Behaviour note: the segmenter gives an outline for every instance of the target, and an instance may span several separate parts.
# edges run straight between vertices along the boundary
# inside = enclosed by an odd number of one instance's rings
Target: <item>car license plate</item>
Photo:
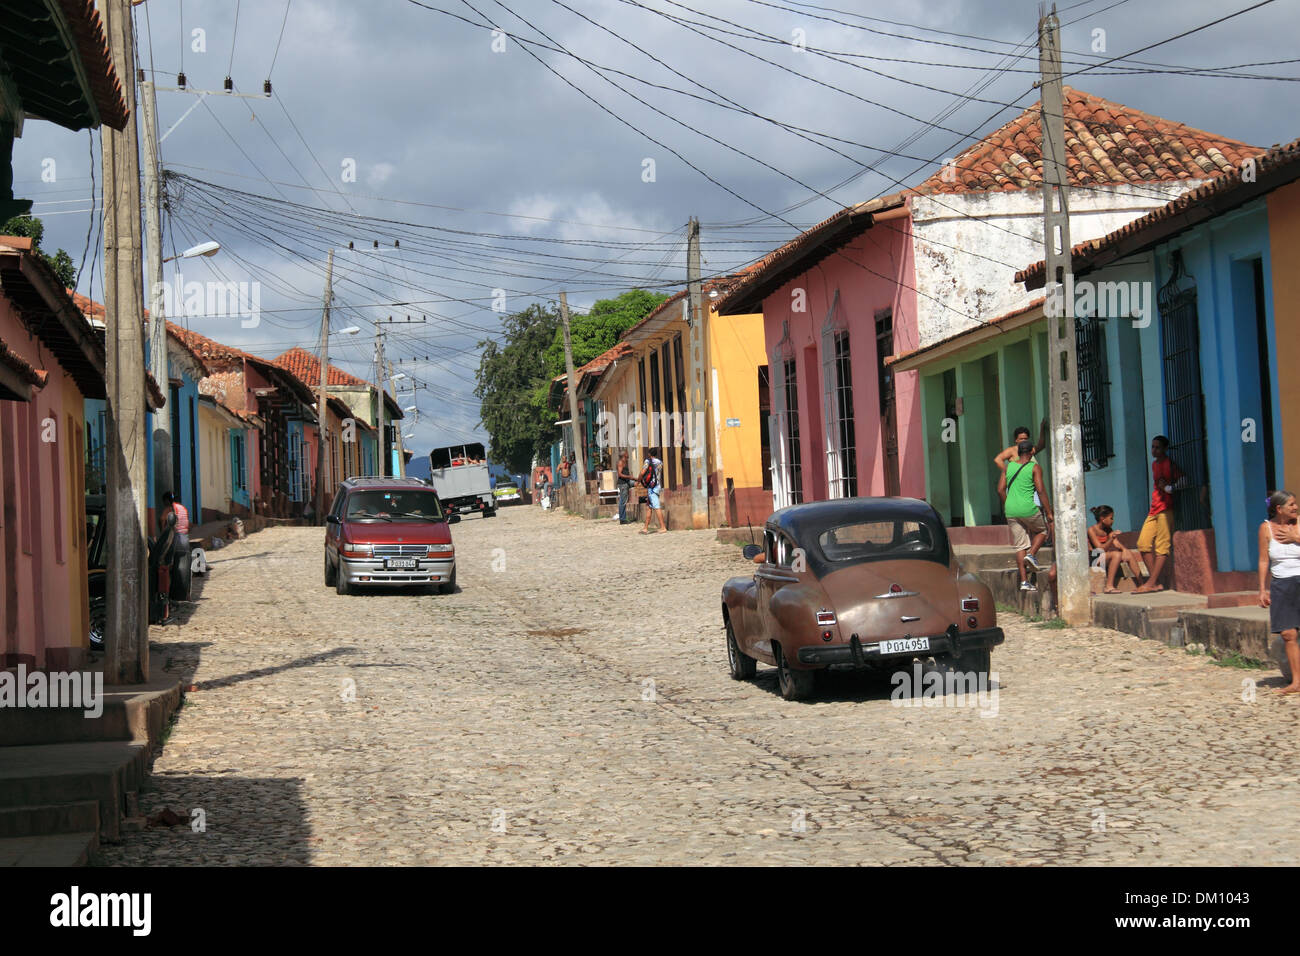
[[[391,558],[384,561],[384,568],[387,570],[416,570],[418,567],[418,561],[413,558]]]
[[[904,653],[916,653],[930,650],[930,639],[926,637],[881,641],[879,645],[881,655]]]

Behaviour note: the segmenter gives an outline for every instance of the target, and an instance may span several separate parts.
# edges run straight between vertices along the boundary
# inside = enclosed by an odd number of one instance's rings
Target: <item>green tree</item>
[[[70,255],[62,247],[52,256],[40,248],[44,230],[43,222],[38,218],[27,215],[19,215],[10,219],[0,227],[0,235],[27,237],[32,240],[34,251],[53,271],[66,288],[73,288],[76,281],[76,268]]]
[[[667,299],[667,295],[634,288],[614,298],[596,301],[588,314],[571,314],[570,325],[571,344],[575,369],[585,364],[611,348],[620,341],[626,331],[642,320]],[[566,371],[563,346],[563,330],[558,328],[545,353],[547,380]]]
[[[475,394],[481,401],[480,420],[490,437],[490,460],[504,465],[513,473],[527,472],[535,455],[548,456],[549,447],[558,437],[554,413],[546,406],[550,379],[546,371],[544,357],[548,345],[554,341],[560,323],[558,309],[535,304],[504,319],[504,341],[485,340],[478,343],[482,351],[477,372]]]

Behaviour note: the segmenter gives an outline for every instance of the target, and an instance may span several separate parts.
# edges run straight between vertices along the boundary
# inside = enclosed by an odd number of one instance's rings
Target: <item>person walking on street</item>
[[[631,489],[635,482],[635,478],[630,474],[629,456],[627,451],[622,451],[617,459],[618,520],[621,526],[628,523],[627,516],[627,506]]]
[[[652,448],[645,461],[639,481],[646,488],[648,508],[645,525],[640,534],[651,534],[650,527],[652,517],[657,520],[661,533],[667,532],[661,508],[662,476],[663,462],[654,453]]]
[[[1052,513],[1044,486],[1041,467],[1032,457],[1033,441],[1026,436],[1019,441],[1017,458],[1007,464],[1005,485],[1000,483],[1007,522],[1011,529],[1022,591],[1037,591],[1037,586],[1028,580],[1027,567],[1037,572],[1042,570],[1035,558],[1047,537],[1048,525],[1052,520]],[[1037,492],[1039,504],[1034,503]]]
[[[1156,435],[1151,442],[1153,489],[1150,509],[1140,532],[1136,547],[1141,554],[1148,571],[1148,579],[1133,593],[1148,593],[1164,590],[1159,581],[1172,546],[1172,535],[1174,530],[1172,493],[1181,487],[1185,479],[1184,474],[1167,454],[1170,439],[1162,435]]]
[[[1295,495],[1280,489],[1268,498],[1268,519],[1260,525],[1258,534],[1260,606],[1270,609],[1270,633],[1281,634],[1292,676],[1289,684],[1281,689],[1281,693],[1300,693],[1300,647],[1297,643],[1297,635],[1300,628],[1300,514]]]
[[[189,539],[190,517],[187,509],[170,491],[163,494],[164,510],[159,522],[171,522],[174,535],[172,553],[171,574],[172,578],[171,597],[178,600],[189,600],[191,585],[191,556]]]

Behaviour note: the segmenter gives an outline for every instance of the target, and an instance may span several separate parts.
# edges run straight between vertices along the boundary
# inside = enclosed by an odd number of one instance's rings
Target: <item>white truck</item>
[[[462,514],[478,513],[485,517],[495,517],[496,509],[484,447],[480,442],[434,448],[430,453],[430,483],[436,491],[443,507],[452,521],[458,521]]]

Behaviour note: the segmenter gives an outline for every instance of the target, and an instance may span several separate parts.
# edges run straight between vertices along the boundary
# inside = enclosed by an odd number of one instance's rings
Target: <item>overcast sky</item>
[[[432,446],[481,433],[472,387],[477,341],[499,329],[499,308],[512,312],[566,290],[575,308],[639,284],[671,292],[685,283],[685,222],[701,218],[706,273],[725,272],[760,256],[840,206],[918,183],[942,161],[1035,103],[1037,3],[1015,1],[891,4],[828,0],[467,0],[151,0],[136,9],[140,64],[162,86],[173,87],[182,66],[192,89],[220,91],[228,71],[238,92],[259,93],[269,72],[275,94],[257,100],[158,92],[165,168],[214,185],[175,188],[164,244],[167,255],[210,237],[224,245],[217,257],[184,263],[184,280],[260,283],[260,322],[248,329],[239,316],[176,319],[213,338],[271,357],[294,345],[317,350],[326,248],[336,248],[334,330],[360,325],[360,335],[332,337],[331,362],[372,378],[375,320],[418,320],[389,334],[387,353],[416,382],[419,420],[407,445],[422,455]],[[1265,147],[1300,136],[1297,83],[1161,72],[1294,59],[1300,16],[1295,0],[1279,0],[1118,63],[1068,74],[1162,41],[1251,5],[1254,0],[1090,0],[1060,4],[1067,84],[1172,120]],[[89,230],[91,255],[82,269],[78,290],[102,301],[99,219],[93,211],[90,136],[32,121],[14,148],[15,194],[36,200],[50,250],[62,246],[81,264]],[[1235,72],[1300,77],[1300,63],[1280,63]],[[101,182],[97,132],[93,151],[96,198]],[[55,181],[41,179],[46,159],[54,159]],[[813,132],[792,133],[752,114]]]

